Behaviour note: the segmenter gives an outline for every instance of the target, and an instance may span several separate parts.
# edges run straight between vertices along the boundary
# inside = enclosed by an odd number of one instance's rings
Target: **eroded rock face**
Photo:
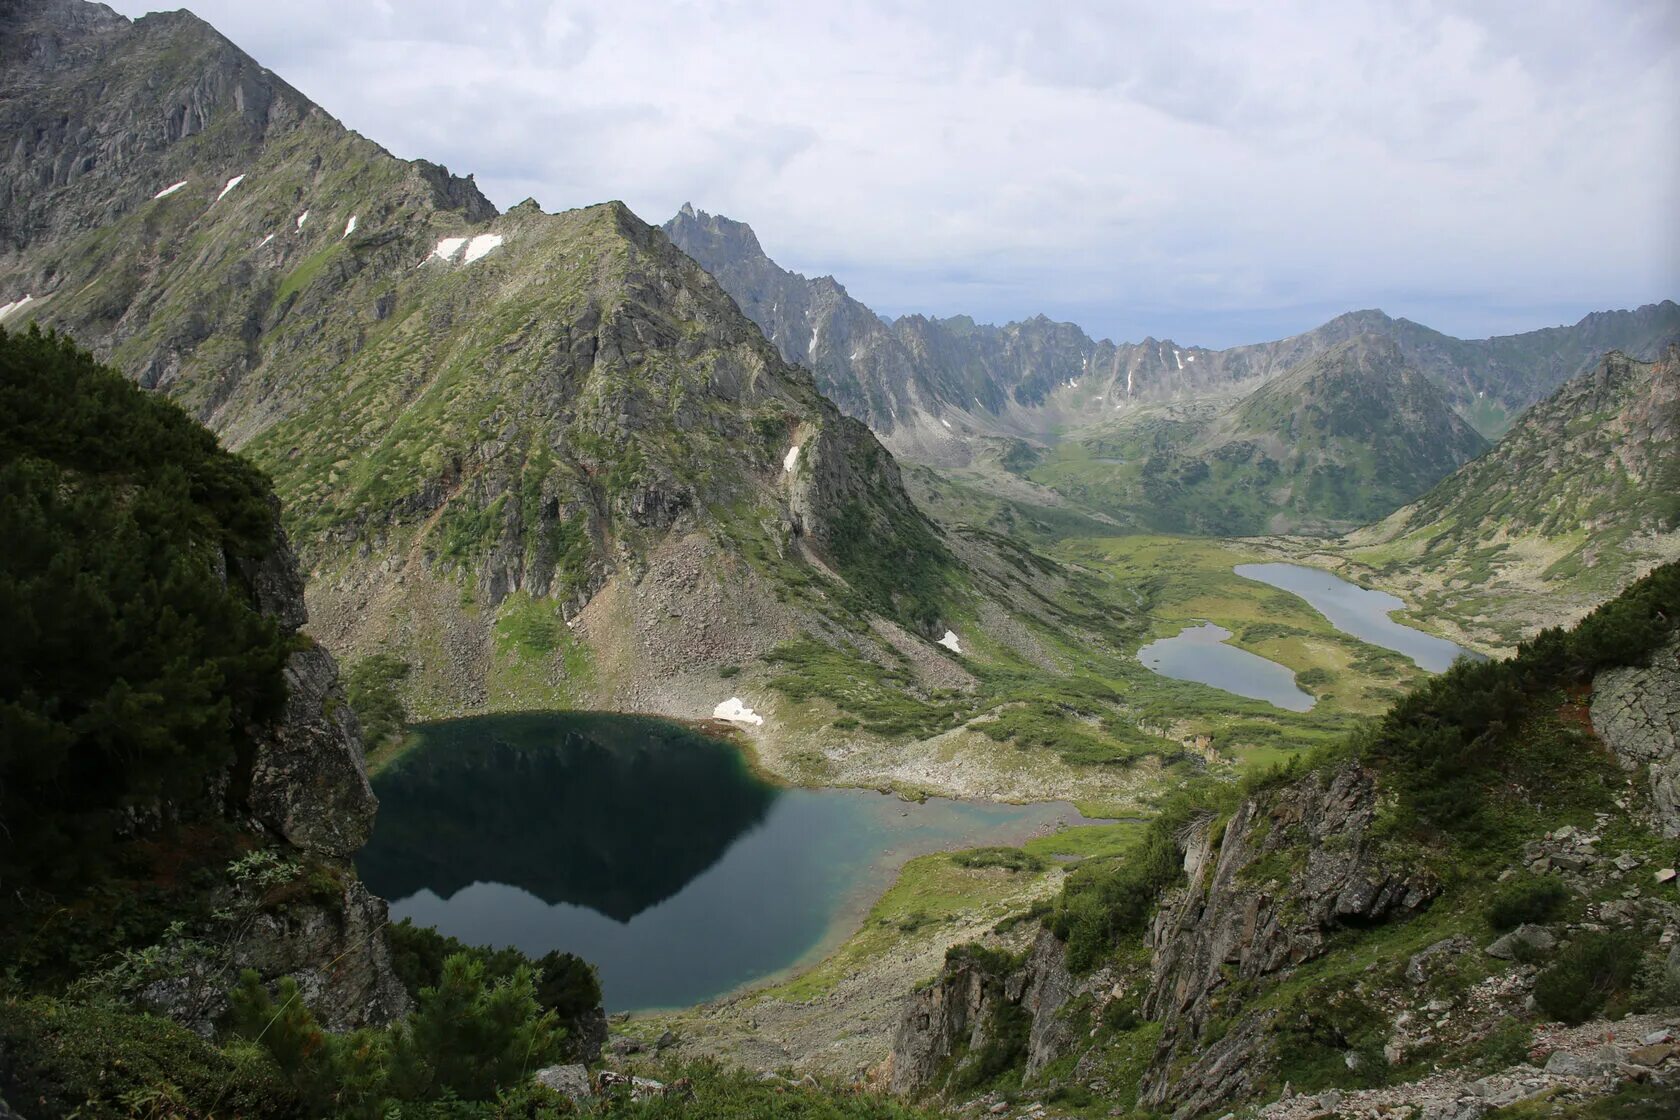
[[[370,837],[377,805],[366,774],[360,728],[339,683],[336,661],[323,647],[311,644],[290,655],[284,670],[287,698],[283,713],[272,726],[253,730],[251,757],[235,761],[225,789],[236,791],[227,811],[279,841],[284,852],[315,868],[337,887],[336,897],[316,886],[257,914],[232,948],[235,968],[254,968],[268,983],[289,975],[297,980],[306,1003],[325,1027],[338,1030],[386,1023],[406,1012],[409,998],[393,971],[387,934],[387,906],[358,880],[350,860]],[[261,563],[241,565],[238,572],[258,608],[293,634],[307,619],[295,556],[277,527],[275,545]],[[154,993],[158,1009],[203,1030],[225,1007],[226,977],[189,977],[179,991]]]
[[[1141,1086],[1140,1103],[1187,1118],[1248,1095],[1268,1072],[1263,1018],[1233,1008],[1239,1019],[1215,1044],[1203,1044],[1203,1036],[1216,1017],[1217,995],[1233,982],[1269,975],[1320,956],[1328,935],[1340,926],[1393,919],[1425,908],[1438,890],[1429,876],[1385,855],[1369,833],[1380,803],[1375,774],[1351,764],[1322,779],[1316,775],[1242,802],[1228,822],[1212,861],[1193,882],[1166,897],[1152,927],[1153,977],[1144,1013],[1164,1023],[1161,1046]]]
[[[985,1048],[1005,1016],[1023,1013],[1030,1019],[1026,1041],[1026,1076],[1030,1078],[1065,1051],[1067,1026],[1058,1014],[1076,994],[1101,982],[1101,976],[1078,981],[1067,971],[1065,945],[1047,930],[1040,930],[1023,964],[1006,972],[996,972],[971,959],[951,964],[938,982],[914,994],[907,1002],[893,1046],[889,1087],[894,1094],[913,1096],[932,1087],[954,1057],[974,1054]]]
[[[408,1011],[408,996],[393,970],[385,928],[389,919],[385,901],[371,894],[358,879],[344,880],[341,897],[333,901],[309,902],[262,915],[246,944],[243,963],[265,976],[291,976],[297,980],[305,1002],[324,1026],[339,1030],[386,1023]]]
[[[251,774],[248,798],[251,811],[261,823],[299,850],[337,860],[349,860],[370,838],[377,805],[365,771],[359,725],[338,683],[337,664],[324,648],[314,645],[290,655],[285,671],[288,696],[284,720],[260,738]]]
[[[1650,795],[1658,829],[1667,837],[1680,836],[1680,638],[1674,638],[1654,653],[1648,666],[1610,669],[1595,677],[1590,713],[1594,729],[1626,770],[1647,769]]]

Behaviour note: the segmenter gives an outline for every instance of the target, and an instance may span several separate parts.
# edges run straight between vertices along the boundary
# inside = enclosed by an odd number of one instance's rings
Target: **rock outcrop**
[[[1666,837],[1680,836],[1680,640],[1672,640],[1653,654],[1649,667],[1613,669],[1600,674],[1594,683],[1590,712],[1594,729],[1626,770],[1645,770],[1657,828]]]
[[[1195,1116],[1223,1101],[1242,1099],[1262,1081],[1268,1068],[1262,1017],[1220,1005],[1219,995],[1234,983],[1272,975],[1323,954],[1327,935],[1340,926],[1378,922],[1421,910],[1438,890],[1430,877],[1390,858],[1369,831],[1380,805],[1375,773],[1350,764],[1322,778],[1315,775],[1242,802],[1227,823],[1215,852],[1186,886],[1166,897],[1151,929],[1152,981],[1144,1012],[1164,1025],[1159,1051],[1141,1086],[1140,1103],[1173,1110],[1176,1116]],[[1236,1011],[1240,1019],[1211,1046],[1206,1040],[1214,1020]]]
[[[1228,1001],[1232,987],[1277,975],[1324,954],[1328,936],[1340,927],[1377,923],[1419,912],[1434,898],[1438,887],[1428,874],[1387,853],[1371,831],[1380,803],[1376,774],[1352,764],[1325,775],[1314,775],[1245,799],[1220,830],[1209,814],[1182,832],[1187,884],[1166,894],[1147,938],[1152,951],[1143,1014],[1162,1025],[1158,1048],[1140,1084],[1139,1104],[1188,1118],[1248,1097],[1265,1082],[1271,1068],[1269,1019]],[[1025,1016],[1019,1055],[1028,1079],[1073,1050],[1085,1033],[1066,1013],[1075,1002],[1098,1007],[1121,994],[1122,985],[1104,969],[1084,978],[1068,974],[1063,943],[1044,930],[1025,960],[1001,971],[987,954],[955,956],[938,982],[908,999],[893,1050],[890,1086],[898,1094],[913,1095],[943,1088],[939,1081],[996,1041],[1000,1025]]]
[[[892,1049],[889,1089],[907,1097],[939,1086],[941,1077],[961,1076],[965,1066],[990,1047],[1018,1048],[1029,1079],[1062,1053],[1068,1040],[1059,1013],[1076,994],[1102,985],[1101,975],[1076,981],[1067,970],[1065,945],[1046,929],[1040,931],[1023,961],[1016,963],[1003,954],[962,955],[954,959],[938,982],[912,995],[907,1003]],[[1027,1024],[1025,1032],[1018,1028],[1024,1018]]]
[[[148,985],[140,997],[146,1006],[208,1035],[227,1007],[227,993],[240,969],[254,969],[267,984],[288,976],[297,981],[305,1003],[324,1026],[336,1030],[384,1024],[406,1012],[409,999],[391,964],[387,904],[360,883],[351,861],[371,835],[377,804],[366,774],[360,728],[339,683],[336,662],[327,651],[297,634],[307,618],[295,559],[277,525],[274,545],[262,561],[231,564],[258,607],[299,645],[284,665],[286,703],[272,725],[250,728],[251,749],[240,753],[201,804],[167,805],[162,816],[179,821],[221,816],[245,832],[290,880],[252,884],[235,878],[214,888],[215,909],[238,917],[211,930],[188,929],[186,946],[165,943],[163,951],[179,955],[169,978]],[[216,942],[226,951],[206,954],[193,946]]]

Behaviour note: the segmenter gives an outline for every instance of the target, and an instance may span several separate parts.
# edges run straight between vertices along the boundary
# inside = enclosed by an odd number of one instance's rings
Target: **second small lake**
[[[1232,632],[1211,622],[1183,628],[1179,634],[1152,642],[1139,649],[1138,658],[1149,669],[1164,676],[1206,684],[1240,695],[1267,702],[1290,711],[1303,712],[1313,708],[1314,698],[1296,684],[1293,672],[1285,666],[1226,643]]]
[[[1290,592],[1305,600],[1339,630],[1367,642],[1398,652],[1428,672],[1444,672],[1458,657],[1467,656],[1480,660],[1480,656],[1453,643],[1392,620],[1390,613],[1405,607],[1405,602],[1389,593],[1363,588],[1322,570],[1288,563],[1242,564],[1233,568],[1235,574]]]
[[[1068,804],[1008,805],[933,799],[919,805],[871,791],[785,789],[756,778],[733,746],[669,722],[617,714],[556,713],[489,716],[420,725],[417,744],[373,780],[381,803],[375,834],[356,862],[370,889],[390,900],[393,920],[409,918],[471,944],[512,945],[534,956],[559,948],[598,966],[609,1011],[681,1006],[703,1001],[794,966],[835,940],[914,854],[988,844],[1011,844],[1084,819]]]

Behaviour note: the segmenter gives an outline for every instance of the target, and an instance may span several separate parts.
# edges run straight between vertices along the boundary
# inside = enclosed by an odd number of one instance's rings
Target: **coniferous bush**
[[[173,404],[101,366],[66,340],[32,329],[24,335],[0,331],[0,565],[0,625],[8,650],[0,665],[0,821],[9,841],[0,848],[0,881],[67,886],[106,864],[118,825],[167,801],[201,796],[209,775],[228,766],[248,739],[247,727],[275,716],[284,699],[283,667],[288,639],[256,607],[241,572],[267,557],[274,540],[274,506],[266,478]]]
[[[1623,930],[1583,934],[1562,951],[1555,962],[1537,977],[1534,990],[1535,1002],[1548,1017],[1570,1025],[1578,1024],[1596,1016],[1613,1000],[1628,993],[1638,972],[1641,960],[1641,947],[1636,937]]]

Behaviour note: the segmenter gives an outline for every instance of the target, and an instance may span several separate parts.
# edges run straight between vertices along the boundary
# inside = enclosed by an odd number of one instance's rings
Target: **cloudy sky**
[[[346,123],[405,157],[426,157],[467,173],[503,208],[530,196],[551,211],[618,197],[649,221],[663,221],[685,201],[752,223],[770,256],[805,274],[831,273],[880,313],[966,314],[996,322],[1043,312],[1117,339],[1167,337],[1217,346],[1288,335],[1350,308],[1375,306],[1468,337],[1574,321],[1586,311],[1680,297],[1680,11],[1674,0],[1480,0],[1474,3],[1021,3],[860,0],[849,4],[518,0],[191,0],[190,7]],[[156,4],[118,0],[117,9],[135,16]]]

